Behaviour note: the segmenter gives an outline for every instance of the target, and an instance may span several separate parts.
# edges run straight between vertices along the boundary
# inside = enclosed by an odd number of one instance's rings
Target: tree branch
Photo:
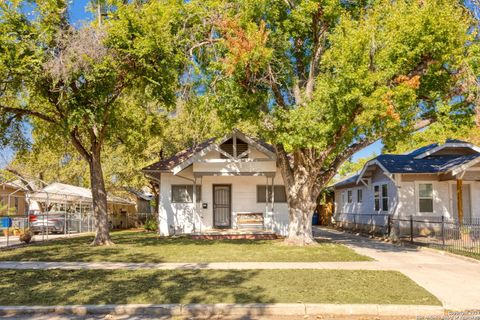
[[[75,127],[70,133],[70,135],[72,142],[74,146],[77,150],[84,158],[88,162],[92,161],[91,160],[91,155],[86,149],[83,145],[78,135],[78,127]]]
[[[205,40],[196,44],[189,48],[189,52],[190,56],[193,56],[193,51],[196,49],[205,45],[212,44],[220,41],[220,39],[208,39],[206,40]]]
[[[57,121],[53,118],[49,116],[39,112],[31,110],[20,108],[12,107],[8,107],[1,105],[0,106],[0,111],[2,111],[6,113],[11,113],[15,114],[19,116],[31,116],[45,121],[53,124],[57,124]]]

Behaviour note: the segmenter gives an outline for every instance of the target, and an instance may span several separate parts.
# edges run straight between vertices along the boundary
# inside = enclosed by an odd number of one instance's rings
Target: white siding
[[[335,193],[335,213],[364,214],[372,214],[376,213],[374,210],[374,185],[380,185],[387,184],[388,198],[388,212],[382,211],[378,213],[393,213],[396,209],[398,201],[397,194],[397,189],[393,181],[379,170],[378,169],[372,177],[370,185],[368,187],[360,182],[358,185],[350,187],[336,188]],[[363,201],[360,203],[357,202],[357,189],[363,189]],[[352,190],[353,194],[353,199],[352,203],[348,203],[347,194],[348,190]],[[342,203],[342,192],[345,192],[345,203]]]
[[[203,230],[213,228],[213,184],[227,184],[231,185],[232,199],[232,227],[236,228],[236,212],[256,212],[264,214],[265,224],[266,229],[274,231],[285,236],[288,229],[288,208],[286,203],[274,203],[273,215],[270,202],[267,209],[265,203],[257,203],[257,185],[265,185],[267,181],[265,176],[205,176],[202,178],[197,178],[197,185],[201,185],[202,195],[202,201],[197,206],[196,214],[192,203],[172,203],[171,196],[171,184],[193,184],[193,182],[180,177],[180,176],[193,179],[193,173],[191,167],[183,171],[177,177],[170,173],[163,173],[161,185],[161,198],[160,215],[161,219],[167,222],[170,233],[183,233],[200,232]],[[283,180],[278,169],[274,181],[274,185],[283,185]],[[202,203],[207,203],[207,209],[202,209]],[[272,178],[268,178],[269,186]]]

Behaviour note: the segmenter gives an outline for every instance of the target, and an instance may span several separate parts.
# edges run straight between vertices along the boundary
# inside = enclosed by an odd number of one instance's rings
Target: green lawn
[[[140,303],[147,304],[182,303],[303,303],[408,304],[441,305],[434,296],[399,272],[388,271],[314,270],[133,270],[3,270],[0,274],[0,305],[44,305]]]
[[[224,240],[220,241],[194,240],[187,237],[163,238],[151,233],[128,231],[111,233],[116,245],[111,247],[92,247],[88,244],[92,241],[93,236],[89,236],[52,241],[36,244],[21,248],[0,252],[0,260],[47,261],[82,261],[97,262],[101,261],[120,262],[247,262],[294,262],[337,261],[372,261],[369,257],[359,255],[345,246],[338,244],[323,242],[317,246],[309,247],[284,246],[281,240]]]

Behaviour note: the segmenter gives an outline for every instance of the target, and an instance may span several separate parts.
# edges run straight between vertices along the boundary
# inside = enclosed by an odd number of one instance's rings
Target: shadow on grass
[[[0,261],[41,261],[130,262],[138,263],[147,262],[155,263],[172,262],[183,262],[194,263],[250,261],[259,262],[301,262],[324,261],[368,261],[369,259],[354,253],[351,249],[336,244],[332,241],[322,241],[319,246],[307,247],[282,246],[283,240],[195,240],[185,236],[161,237],[154,233],[128,231],[112,232],[112,239],[116,246],[104,247],[93,247],[89,245],[93,239],[93,235],[72,238],[55,240],[34,244],[24,247],[0,252]]]
[[[21,271],[5,270],[0,275],[0,305],[74,305],[95,304],[99,305],[110,304],[202,304],[225,303],[247,304],[252,303],[276,303],[275,299],[264,292],[264,288],[260,285],[248,281],[259,273],[255,270],[245,270],[241,271],[225,270],[212,272],[204,270],[164,271],[137,271],[133,272],[124,270],[76,270],[72,271],[58,270],[25,270]],[[191,315],[206,316],[213,311],[205,306],[196,306],[190,310]],[[248,310],[244,316],[248,319],[250,315]],[[146,311],[139,309],[139,314]]]

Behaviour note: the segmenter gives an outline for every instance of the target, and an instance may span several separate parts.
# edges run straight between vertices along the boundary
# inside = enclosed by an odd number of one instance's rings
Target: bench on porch
[[[264,228],[264,220],[263,213],[247,212],[237,212],[236,215],[236,221],[237,229],[259,229],[263,230]]]

